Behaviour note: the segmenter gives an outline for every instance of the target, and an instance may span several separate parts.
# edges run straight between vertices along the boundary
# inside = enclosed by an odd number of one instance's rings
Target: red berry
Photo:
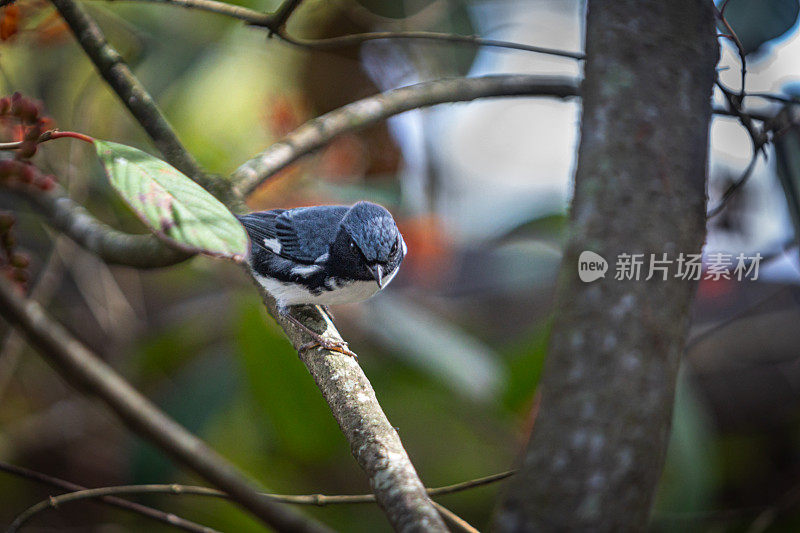
[[[35,101],[27,99],[23,99],[21,102],[19,111],[18,115],[22,121],[32,123],[36,122],[40,111],[39,106]]]
[[[48,176],[44,176],[37,180],[36,185],[40,190],[45,191],[50,191],[55,187],[56,183],[54,176]]]
[[[22,98],[21,94],[17,92],[12,96],[10,109],[10,113],[15,116],[19,116],[22,106]]]
[[[36,180],[38,172],[36,168],[32,165],[24,165],[19,174],[20,180],[24,183],[32,183]]]
[[[17,166],[17,162],[9,159],[4,160],[0,161],[0,179],[6,178],[14,174]]]

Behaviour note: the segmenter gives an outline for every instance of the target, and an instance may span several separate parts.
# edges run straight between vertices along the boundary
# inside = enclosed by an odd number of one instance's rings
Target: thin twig
[[[121,56],[106,40],[104,35],[98,25],[80,5],[72,0],[51,0],[54,5],[102,76],[146,132],[169,163],[215,194],[223,196],[222,182],[208,177],[181,142],[151,96],[135,76]]]
[[[687,352],[714,334],[742,319],[746,318],[753,312],[763,305],[770,302],[773,298],[790,289],[786,285],[758,300],[753,304],[746,307],[738,311],[732,315],[713,324],[704,330],[695,334],[687,340],[684,349]]]
[[[585,54],[578,52],[574,52],[551,48],[499,40],[484,38],[472,35],[461,35],[427,31],[381,32],[371,32],[316,39],[306,39],[289,36],[282,28],[272,32],[285,42],[299,47],[318,50],[330,50],[355,46],[368,41],[392,39],[409,39],[438,41],[518,50],[578,60],[585,60]]]
[[[454,526],[457,530],[468,533],[480,533],[480,532],[459,516],[444,506],[434,501],[433,504],[444,519]]]
[[[42,133],[36,141],[39,144],[50,140],[62,138],[69,138],[78,139],[88,143],[92,143],[95,141],[92,138],[84,134],[70,131],[49,130]],[[18,141],[14,142],[0,143],[0,150],[11,150],[21,148],[26,141]]]
[[[719,203],[707,212],[707,219],[715,216],[721,212],[733,196],[750,178],[758,160],[759,153],[766,155],[764,147],[769,140],[767,133],[772,126],[773,119],[764,122],[760,130],[753,122],[753,117],[742,110],[742,100],[736,98],[732,92],[718,80],[715,83],[725,98],[730,112],[737,117],[750,136],[753,148],[753,153],[749,163],[741,177],[732,184],[724,193]]]
[[[310,49],[329,50],[354,46],[369,41],[387,39],[415,39],[441,41],[462,44],[510,49],[539,53],[578,60],[583,60],[586,56],[579,52],[574,52],[551,48],[473,36],[423,31],[393,32],[372,32],[317,39],[307,39],[290,36],[284,29],[286,18],[292,12],[287,13],[281,10],[288,9],[293,1],[286,2],[273,14],[264,14],[260,12],[214,0],[132,0],[169,4],[191,9],[201,10],[235,18],[244,21],[253,26],[266,28],[274,35],[291,45]]]
[[[9,282],[0,279],[0,313],[9,323],[23,332],[31,344],[64,375],[83,389],[96,395],[123,421],[137,434],[148,439],[181,463],[189,467],[221,490],[227,492],[235,502],[276,529],[283,531],[323,532],[329,530],[315,521],[290,512],[276,504],[261,497],[252,483],[248,480],[231,464],[212,450],[202,441],[167,416],[105,363],[78,341],[62,326],[48,317],[40,305],[23,297]]]
[[[783,103],[793,105],[800,105],[800,99],[795,96],[790,97],[788,96],[774,94],[770,93],[753,92],[745,94],[745,98],[753,97],[754,98],[760,98]]]
[[[184,530],[199,533],[213,533],[217,530],[189,521],[172,513],[168,513],[114,496],[108,495],[98,497],[102,502],[115,507],[127,510]],[[67,491],[86,491],[86,487],[39,472],[0,461],[0,470],[27,479]]]
[[[32,506],[18,516],[13,522],[8,531],[15,531],[36,515],[48,509],[60,508],[66,504],[91,499],[104,499],[120,495],[162,494],[202,496],[229,499],[228,494],[212,488],[177,484],[142,484],[105,487],[89,489],[83,487],[67,489],[73,491],[66,494],[51,497]],[[322,506],[340,504],[376,503],[375,494],[345,495],[325,495],[321,494],[301,495],[288,495],[261,493],[264,498],[278,503]],[[508,471],[456,484],[426,490],[430,496],[450,494],[467,490],[503,480],[513,475],[515,471]],[[0,470],[40,480],[46,480],[49,476],[0,462]],[[444,510],[465,524],[465,522],[449,511]],[[64,484],[49,483],[64,488]],[[128,500],[121,500],[128,504]],[[451,521],[450,516],[445,517]]]
[[[260,26],[267,27],[273,21],[273,15],[244,7],[216,0],[131,0],[154,3],[158,3],[180,7],[191,10],[204,11],[237,19],[247,23],[253,26]],[[104,0],[116,2],[123,0]]]
[[[718,106],[713,106],[712,111],[713,115],[739,118],[741,113],[743,113],[752,120],[756,120],[763,123],[769,122],[773,120],[774,116],[751,111],[741,111],[736,112],[729,109]]]
[[[271,29],[270,36],[274,32],[282,29],[287,23],[289,18],[300,5],[303,0],[285,0],[270,18],[270,22],[269,26]]]
[[[717,205],[708,211],[706,217],[708,219],[712,218],[722,212],[733,196],[750,178],[758,160],[760,149],[754,146],[752,155],[749,163],[740,177],[726,189]]]
[[[729,89],[722,84],[720,80],[716,80],[715,84],[720,90],[727,102],[729,111],[738,118],[747,131],[753,143],[758,149],[762,149],[767,141],[766,134],[766,128],[758,129],[752,122],[753,117],[742,109],[742,101]]]
[[[499,75],[474,78],[445,79],[425,82],[389,91],[357,101],[309,121],[237,169],[231,178],[236,197],[245,198],[271,176],[298,159],[322,147],[337,135],[360,129],[405,111],[443,103],[472,101],[481,98],[508,96],[543,96],[561,98],[575,97],[579,94],[578,81],[573,78],[524,75]]]
[[[730,39],[735,44],[740,58],[741,66],[741,86],[739,96],[740,103],[744,99],[746,90],[746,74],[747,70],[746,57],[746,53],[742,43],[727,20],[724,15],[724,10],[727,5],[727,1],[720,10],[715,7],[717,17],[725,27],[728,32],[725,37]]]

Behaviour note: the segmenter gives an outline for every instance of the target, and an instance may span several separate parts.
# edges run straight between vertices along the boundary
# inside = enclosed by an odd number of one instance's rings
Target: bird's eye
[[[356,249],[356,245],[355,241],[351,239],[349,245],[351,250],[355,250]]]
[[[398,250],[398,243],[396,240],[393,245],[390,252],[393,257],[397,252]]]

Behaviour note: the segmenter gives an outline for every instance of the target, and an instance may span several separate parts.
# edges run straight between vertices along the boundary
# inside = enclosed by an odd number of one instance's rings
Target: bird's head
[[[362,201],[353,205],[342,220],[338,236],[331,250],[333,259],[352,273],[357,273],[360,279],[374,279],[382,289],[394,276],[406,253],[406,246],[391,214],[383,207],[373,203]]]

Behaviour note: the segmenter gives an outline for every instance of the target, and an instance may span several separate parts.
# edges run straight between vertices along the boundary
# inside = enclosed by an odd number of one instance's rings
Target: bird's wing
[[[253,245],[293,261],[311,264],[329,251],[329,247],[335,238],[341,221],[348,209],[346,206],[320,206],[285,210],[279,209],[253,213],[238,217],[247,231]]]
[[[250,213],[242,216],[237,216],[238,220],[243,224],[253,244],[261,248],[265,248],[264,240],[277,239],[275,224],[276,218],[286,210],[282,209],[275,209],[275,210]]]
[[[276,233],[281,246],[280,254],[299,262],[308,263],[313,263],[327,253],[339,230],[340,223],[349,208],[345,206],[316,206],[318,207],[297,208],[286,211],[278,216],[276,220]]]

